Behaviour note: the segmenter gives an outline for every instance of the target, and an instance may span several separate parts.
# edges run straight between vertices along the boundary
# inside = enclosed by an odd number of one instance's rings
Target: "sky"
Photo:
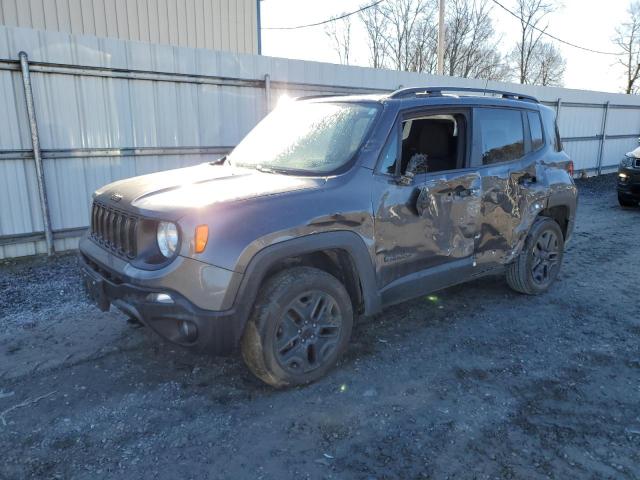
[[[558,10],[550,15],[548,32],[560,38],[585,47],[605,51],[618,51],[612,41],[616,27],[625,21],[630,0],[563,0]],[[586,52],[556,42],[567,62],[563,86],[571,88],[622,93],[624,84],[624,71],[616,62],[616,57]],[[321,21],[339,14],[356,10],[362,5],[370,4],[373,0],[263,0],[261,14],[262,28],[300,25]],[[262,51],[264,55],[334,63],[339,62],[337,53],[333,50],[323,27],[319,26],[300,30],[262,30]],[[519,21],[494,4],[492,11],[495,29],[504,51],[510,50],[515,44],[519,29]],[[369,55],[364,28],[355,14],[352,18],[352,31],[351,64],[368,67]],[[514,11],[515,0],[501,0],[502,4]]]

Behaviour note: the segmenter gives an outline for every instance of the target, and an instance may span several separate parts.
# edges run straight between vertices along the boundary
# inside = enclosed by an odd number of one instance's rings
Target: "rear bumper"
[[[88,294],[102,310],[108,310],[111,304],[126,314],[137,319],[166,339],[174,343],[216,355],[226,355],[232,353],[239,343],[243,322],[239,322],[234,308],[220,311],[205,310],[197,306],[178,292],[165,288],[144,287],[130,283],[127,278],[112,271],[80,253],[79,260],[83,272],[84,284]],[[149,297],[154,294],[162,293],[171,297],[171,303],[161,303]]]

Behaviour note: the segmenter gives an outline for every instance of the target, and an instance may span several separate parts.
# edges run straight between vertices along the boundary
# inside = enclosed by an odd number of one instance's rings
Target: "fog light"
[[[620,179],[625,179],[629,176],[626,173],[620,172],[618,175]]]
[[[186,321],[180,321],[180,333],[183,338],[189,342],[193,342],[197,337],[197,327],[193,323]]]
[[[152,293],[147,296],[147,300],[151,302],[157,303],[168,304],[173,304],[174,302],[172,298],[169,294],[163,293]]]

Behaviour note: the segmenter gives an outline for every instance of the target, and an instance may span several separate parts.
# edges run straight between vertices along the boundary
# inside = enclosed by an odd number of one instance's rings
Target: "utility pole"
[[[444,21],[445,15],[445,0],[439,0],[439,13],[438,34],[437,57],[437,73],[440,75],[444,75],[444,61],[445,25]]]

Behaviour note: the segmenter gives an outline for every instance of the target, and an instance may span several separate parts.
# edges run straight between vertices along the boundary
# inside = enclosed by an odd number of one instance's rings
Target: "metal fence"
[[[79,236],[88,224],[91,192],[103,185],[122,178],[209,161],[220,157],[232,148],[253,125],[265,115],[283,92],[291,96],[333,93],[338,94],[384,92],[403,86],[440,85],[511,90],[537,96],[544,103],[556,107],[565,148],[574,159],[577,170],[598,173],[614,168],[624,153],[634,148],[640,135],[640,98],[633,96],[556,88],[527,86],[264,57],[73,35],[20,28],[0,27],[0,124],[0,259],[47,252],[48,245],[58,251],[76,248]]]

